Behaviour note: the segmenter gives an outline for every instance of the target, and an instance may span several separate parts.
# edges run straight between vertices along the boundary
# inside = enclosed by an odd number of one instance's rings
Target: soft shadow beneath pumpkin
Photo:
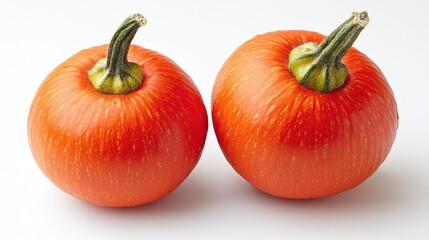
[[[343,212],[387,211],[393,209],[404,202],[410,193],[410,184],[404,176],[396,172],[381,169],[360,185],[350,190],[336,195],[318,199],[298,200],[278,198],[264,193],[254,188],[248,190],[247,194],[260,204],[272,205],[270,207],[282,208],[282,210],[310,212],[315,213],[319,212],[336,213]]]
[[[178,188],[168,195],[157,201],[140,206],[124,208],[111,208],[95,206],[81,201],[81,204],[85,211],[93,212],[94,214],[109,215],[113,215],[116,217],[132,217],[140,218],[143,216],[150,216],[156,218],[164,216],[183,215],[190,214],[202,208],[207,207],[211,202],[212,197],[210,195],[210,191],[202,175],[191,174]]]

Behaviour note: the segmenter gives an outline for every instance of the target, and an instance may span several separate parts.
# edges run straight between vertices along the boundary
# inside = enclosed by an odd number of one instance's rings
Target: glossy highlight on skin
[[[98,60],[106,57],[108,45],[104,45],[84,50],[76,54],[54,69],[38,89],[30,109],[28,124],[29,143],[35,160],[45,175],[62,190],[79,198],[97,205],[113,207],[135,206],[154,201],[170,193],[188,176],[199,160],[204,146],[208,127],[206,110],[197,88],[188,75],[172,61],[159,53],[134,45],[129,48],[128,60],[140,64],[143,71],[143,82],[140,88],[125,95],[111,95],[98,92],[91,84],[88,78],[88,73]]]
[[[354,48],[350,49],[342,60],[349,70],[349,74],[342,87],[331,92],[323,93],[303,87],[299,83],[288,69],[290,51],[296,47],[308,42],[321,43],[326,36],[313,32],[297,30],[271,32],[256,36],[239,47],[228,59],[222,67],[217,77],[212,94],[212,117],[214,128],[218,141],[227,160],[240,175],[257,188],[272,195],[287,198],[300,199],[317,198],[339,193],[357,186],[374,173],[386,158],[393,144],[398,126],[398,112],[393,93],[380,69],[366,56]]]

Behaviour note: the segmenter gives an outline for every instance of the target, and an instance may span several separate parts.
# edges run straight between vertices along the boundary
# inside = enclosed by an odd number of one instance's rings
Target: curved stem
[[[317,49],[319,61],[331,62],[335,62],[335,60],[341,60],[356,40],[361,32],[367,24],[369,20],[368,17],[367,12],[354,12],[351,17],[342,24],[321,43]]]
[[[289,68],[300,83],[304,86],[322,92],[329,92],[342,86],[348,74],[347,67],[340,61],[351,47],[369,21],[368,15],[365,10],[360,12],[355,12],[342,24],[337,28],[319,45],[306,43],[292,50],[289,57]]]
[[[133,14],[124,21],[117,30],[111,40],[108,51],[107,58],[107,68],[109,68],[109,73],[113,74],[117,74],[123,69],[125,69],[128,63],[127,56],[131,42],[135,35],[139,27],[146,25],[146,19],[142,15],[138,14]]]
[[[141,85],[143,77],[143,73],[141,68],[138,64],[128,61],[127,57],[132,40],[137,32],[138,28],[146,24],[146,20],[141,14],[133,14],[122,23],[112,37],[108,50],[106,58],[99,60],[89,73],[89,78],[94,87],[100,92],[108,94],[126,94],[138,89]]]

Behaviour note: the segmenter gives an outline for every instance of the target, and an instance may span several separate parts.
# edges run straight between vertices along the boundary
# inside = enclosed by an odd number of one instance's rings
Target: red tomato
[[[71,57],[52,71],[37,91],[30,109],[28,124],[29,141],[34,158],[42,171],[59,188],[72,195],[97,205],[118,207],[139,205],[159,199],[172,191],[188,176],[199,160],[204,146],[207,130],[207,114],[198,90],[188,75],[172,61],[159,53],[137,46],[128,46],[137,29],[136,25],[134,31],[128,32],[131,38],[125,39],[125,46],[130,62],[115,67],[129,69],[135,67],[143,73],[142,85],[131,91],[126,84],[114,88],[104,87],[104,91],[123,91],[119,93],[103,93],[91,84],[88,72],[94,70],[94,65],[106,56],[109,46],[105,45],[86,49]],[[128,24],[137,22],[132,18],[126,20]],[[111,79],[101,79],[108,83]],[[138,19],[142,22],[142,17],[138,15]],[[131,62],[136,65],[130,67]],[[115,61],[125,60],[120,58]]]
[[[391,89],[380,69],[366,56],[354,48],[350,48],[350,35],[339,37],[342,32],[337,29],[328,42],[343,44],[342,52],[324,53],[327,58],[317,67],[317,57],[322,51],[311,50],[306,44],[301,49],[304,53],[298,64],[306,71],[308,66],[315,66],[314,74],[304,82],[300,82],[288,67],[290,63],[289,56],[293,49],[304,44],[314,42],[318,46],[326,46],[323,35],[307,31],[283,31],[271,32],[256,36],[239,47],[227,60],[219,72],[212,93],[212,115],[215,133],[224,155],[232,166],[240,175],[257,188],[267,193],[280,197],[300,199],[323,197],[344,191],[358,185],[374,173],[386,158],[394,141],[398,125],[398,117],[397,106]],[[358,14],[358,18],[368,18],[365,12]],[[327,83],[327,76],[336,76]],[[310,73],[298,72],[299,77]],[[345,55],[341,61],[340,54]]]

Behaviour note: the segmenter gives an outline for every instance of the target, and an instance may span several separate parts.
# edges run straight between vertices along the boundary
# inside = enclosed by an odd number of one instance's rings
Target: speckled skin
[[[28,133],[31,150],[39,167],[50,180],[61,189],[79,198],[97,205],[114,207],[135,206],[154,201],[174,190],[190,173],[200,158],[205,142],[208,124],[206,110],[197,88],[187,74],[172,61],[159,53],[137,46],[131,46],[128,56],[129,61],[137,63],[142,67],[144,78],[141,88],[126,95],[110,95],[101,93],[94,89],[88,78],[88,71],[101,59],[106,57],[107,45],[103,45],[84,50],[76,54],[54,69],[41,85],[35,96],[30,110],[28,122]]]
[[[350,72],[342,88],[330,92],[322,93],[302,87],[288,69],[290,51],[297,46],[309,42],[320,42],[326,37],[315,32],[303,31],[277,31],[256,36],[239,47],[228,59],[220,70],[213,88],[212,97],[212,115],[214,127],[218,141],[226,158],[236,171],[249,182],[260,190],[279,197],[299,199],[318,198],[338,193],[357,186],[374,173],[386,158],[393,144],[398,126],[398,112],[393,93],[380,69],[366,56],[352,47],[342,60]]]

